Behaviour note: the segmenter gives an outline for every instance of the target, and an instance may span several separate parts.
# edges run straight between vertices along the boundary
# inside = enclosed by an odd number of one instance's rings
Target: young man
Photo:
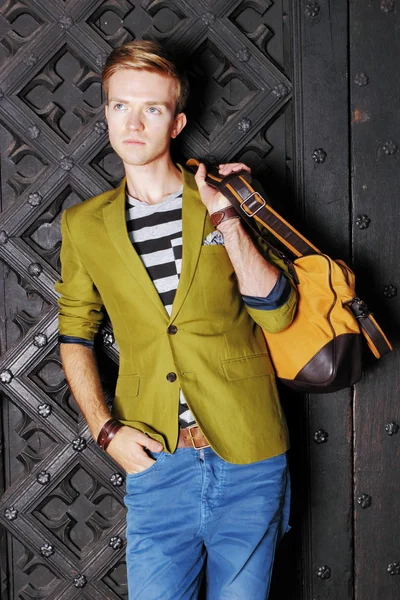
[[[283,271],[260,253],[237,219],[225,210],[230,202],[205,183],[205,167],[201,164],[195,177],[170,159],[170,140],[177,137],[187,123],[184,108],[188,93],[187,81],[160,44],[139,40],[112,51],[102,74],[107,98],[106,113],[111,144],[124,163],[126,177],[119,187],[64,211],[62,223],[61,279],[58,283],[60,313],[59,324],[62,362],[69,384],[95,439],[126,470],[127,542],[129,600],[188,600],[196,597],[205,571],[208,599],[267,599],[276,544],[288,527],[290,487],[286,456],[289,440],[261,327],[276,333],[291,324],[298,296]],[[103,304],[109,314],[120,353],[120,365],[112,418],[104,401],[93,352],[93,340],[102,318]],[[240,164],[220,165],[222,175],[245,166]],[[223,218],[216,231],[209,216],[219,211]]]

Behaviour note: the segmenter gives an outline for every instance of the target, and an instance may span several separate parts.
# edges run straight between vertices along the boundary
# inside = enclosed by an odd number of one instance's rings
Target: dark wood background
[[[369,303],[397,348],[399,335],[398,258],[400,120],[399,113],[400,1],[391,0],[105,0],[0,0],[0,128],[1,133],[0,312],[0,390],[2,394],[0,474],[0,599],[111,600],[127,598],[124,562],[124,479],[117,466],[96,448],[66,386],[57,350],[57,306],[53,285],[59,270],[60,216],[63,209],[117,184],[122,174],[121,164],[108,145],[99,72],[110,49],[134,38],[155,38],[176,48],[188,61],[193,91],[190,111],[191,123],[174,151],[181,159],[191,156],[221,161],[240,160],[250,165],[276,207],[325,251],[355,266],[359,294]],[[330,395],[297,396],[282,392],[292,439],[290,458],[293,481],[292,527],[278,550],[271,595],[272,600],[399,600],[400,592],[399,460],[400,456],[399,354],[397,350],[380,362],[366,353],[364,378],[355,388]],[[110,325],[104,325],[98,339],[99,361],[110,401],[118,356]]]

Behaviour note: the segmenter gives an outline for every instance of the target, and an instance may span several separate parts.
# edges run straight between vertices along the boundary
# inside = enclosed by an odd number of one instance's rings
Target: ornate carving
[[[30,56],[25,58],[23,62],[29,67],[33,67],[36,63],[37,61],[37,57],[31,54]]]
[[[393,576],[394,575],[400,575],[400,563],[396,562],[393,562],[388,565],[387,570],[388,573]]]
[[[28,272],[33,276],[38,276],[42,273],[43,269],[40,263],[31,263],[28,268]]]
[[[59,163],[61,168],[66,171],[70,171],[73,167],[74,165],[74,161],[72,158],[65,156],[64,156],[60,159],[60,163]]]
[[[365,214],[357,216],[356,221],[356,225],[360,230],[364,230],[368,228],[371,222],[371,219]]]
[[[5,384],[9,384],[12,380],[13,379],[13,375],[11,371],[8,369],[4,370],[0,373],[0,381]]]
[[[381,5],[380,5],[382,10],[387,13],[392,12],[394,11],[395,7],[395,0],[381,0]]]
[[[386,155],[391,155],[389,156],[396,154],[397,150],[398,149],[396,144],[392,141],[388,141],[383,144],[383,150]]]
[[[94,157],[90,164],[90,166],[112,185],[115,186],[119,185],[120,181],[124,174],[123,164],[121,160],[112,149],[110,145],[108,145],[101,150],[99,154]]]
[[[362,72],[358,74],[357,74],[354,81],[357,86],[363,87],[369,84],[369,78],[367,74],[363,72]]]
[[[74,24],[74,21],[72,17],[68,15],[63,15],[59,21],[61,28],[65,30],[69,30]]]
[[[110,476],[110,482],[111,482],[113,486],[118,487],[122,486],[124,482],[124,479],[122,475],[118,473],[115,473]]]
[[[37,179],[43,172],[47,166],[43,154],[31,147],[23,140],[19,138],[17,134],[11,133],[11,141],[7,151],[8,157],[12,164],[8,170],[9,175],[6,182],[16,197],[18,197],[29,187],[35,184]],[[8,126],[3,121],[5,129]]]
[[[328,440],[329,435],[325,430],[321,428],[315,432],[313,436],[313,440],[318,444],[326,443]]]
[[[315,163],[320,164],[324,163],[325,162],[327,157],[327,153],[321,148],[316,148],[318,149],[315,149],[312,155],[312,157]]]
[[[365,509],[370,507],[372,503],[372,497],[369,495],[365,493],[364,493],[357,498],[357,502],[361,508]]]
[[[17,2],[14,0],[6,0],[2,3],[1,10],[1,15],[3,23],[2,32],[0,43],[4,50],[4,62],[13,56],[26,44],[39,34],[43,22],[31,5],[27,5],[21,0]],[[4,23],[8,23],[5,28]]]
[[[84,58],[77,51],[76,47],[71,48],[66,45],[61,48],[40,71],[33,76],[19,93],[19,98],[62,139],[68,143],[79,134],[83,127],[95,117],[97,117],[102,101],[99,76],[86,62]],[[72,166],[64,166],[69,164],[70,158],[64,157],[61,165],[63,169],[70,170]]]
[[[27,132],[30,139],[34,139],[38,138],[41,132],[39,128],[35,125],[33,125],[28,128]]]
[[[73,583],[76,588],[82,588],[86,586],[87,582],[87,580],[85,576],[81,574],[80,574],[73,579]]]
[[[108,543],[110,531],[124,518],[125,510],[122,502],[83,467],[77,463],[74,468],[63,474],[63,479],[42,498],[32,512],[33,517],[48,531],[57,538],[62,548],[66,548],[76,556],[81,559],[95,544],[99,543],[99,548]]]
[[[282,98],[288,95],[289,91],[285,84],[280,83],[275,86],[274,87],[273,92],[278,98]]]
[[[38,333],[40,334],[36,334],[33,339],[33,343],[36,347],[41,348],[47,345],[48,341],[47,336],[43,333]]]
[[[81,452],[86,449],[87,445],[87,443],[85,439],[81,437],[77,437],[79,438],[74,439],[72,443],[73,449],[77,452]]]
[[[28,197],[28,204],[33,207],[36,207],[40,205],[43,199],[42,195],[38,192],[33,192],[35,193],[30,193]]]
[[[109,546],[115,550],[117,550],[121,549],[123,545],[123,541],[121,537],[119,536],[114,536],[110,539]]]
[[[383,293],[384,297],[388,299],[391,299],[397,296],[397,288],[395,285],[391,284],[389,285],[384,286]]]
[[[11,521],[15,520],[18,516],[18,510],[16,509],[12,506],[13,507],[6,508],[4,512],[5,518],[10,521]]]
[[[0,231],[0,244],[4,244],[8,242],[9,238],[9,237],[6,231],[5,230],[1,230],[3,231]]]
[[[387,424],[386,423],[385,429],[388,435],[390,436],[397,435],[398,431],[399,431],[400,427],[396,422],[393,421]]]
[[[53,546],[50,544],[46,542],[40,548],[41,554],[46,558],[48,558],[53,555],[55,551]]]
[[[42,485],[46,485],[50,483],[51,477],[50,473],[47,472],[43,470],[37,476],[37,482]]]
[[[43,403],[38,406],[37,411],[40,416],[44,418],[48,418],[50,415],[52,411],[52,407],[48,404],[47,403]]]
[[[322,580],[329,579],[331,576],[331,571],[330,567],[326,565],[323,565],[318,568],[317,575],[319,578],[324,579]]]
[[[215,14],[211,12],[204,13],[201,17],[202,22],[208,27],[211,27],[214,23],[216,19],[216,15]]]
[[[241,62],[248,62],[251,56],[249,49],[247,47],[243,47],[237,51],[236,54],[237,59]]]
[[[250,119],[245,117],[238,122],[238,130],[242,132],[242,133],[246,133],[251,129],[252,125],[252,123]]]
[[[267,13],[272,4],[271,0],[245,0],[239,3],[238,7],[235,9],[230,18],[234,24],[240,31],[244,35],[265,54],[268,54],[268,44],[274,36],[273,29],[268,26],[267,21]]]
[[[106,120],[100,120],[102,121],[97,121],[94,126],[94,130],[97,135],[102,135],[106,133],[107,133],[107,129],[108,129]]]
[[[177,30],[185,28],[187,17],[175,3],[165,2],[155,2],[150,0],[145,2],[137,3],[133,6],[128,1],[102,3],[99,7],[90,17],[88,22],[103,39],[112,47],[116,47],[133,39],[146,39],[148,34],[161,40],[170,38]]]
[[[0,101],[1,101],[3,100],[5,96],[3,91],[0,87]]]
[[[306,5],[305,12],[306,16],[307,16],[312,19],[314,19],[320,12],[320,6],[318,2],[314,1],[308,1]]]

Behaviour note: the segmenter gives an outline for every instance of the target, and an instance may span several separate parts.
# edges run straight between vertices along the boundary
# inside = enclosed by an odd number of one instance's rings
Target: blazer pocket
[[[139,391],[139,385],[140,377],[137,375],[122,375],[118,377],[116,386],[115,397],[133,397],[138,395]]]
[[[257,377],[274,374],[274,370],[268,353],[264,353],[260,354],[228,360],[222,362],[222,368],[227,379],[231,381],[253,377]]]

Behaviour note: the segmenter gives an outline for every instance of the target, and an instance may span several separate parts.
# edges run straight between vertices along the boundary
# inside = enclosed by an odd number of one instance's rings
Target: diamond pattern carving
[[[0,558],[1,581],[12,581],[14,596],[25,599],[68,600],[72,598],[126,599],[123,474],[107,455],[97,449],[65,381],[56,344],[56,297],[52,286],[59,270],[60,220],[62,210],[119,183],[124,171],[120,160],[107,142],[99,72],[110,49],[135,38],[158,39],[172,46],[188,64],[193,91],[189,114],[191,123],[179,141],[180,161],[192,156],[227,160],[244,158],[259,175],[277,173],[285,180],[292,151],[282,143],[290,129],[291,84],[283,73],[290,72],[283,60],[284,32],[279,23],[286,17],[280,3],[269,0],[175,0],[124,0],[49,2],[5,0],[0,9],[0,62],[5,62],[0,79],[0,124],[3,153],[1,183],[5,221],[0,228],[0,268],[4,273],[4,295],[8,303],[1,322],[0,341],[5,357],[0,366],[2,388],[7,389],[3,412],[9,430],[5,451],[7,501],[0,501],[0,523],[7,528],[9,539],[7,549],[0,537],[0,555],[8,556],[4,564]],[[119,352],[107,318],[97,339],[96,352],[107,403],[113,400]],[[7,573],[7,561],[14,571]]]
[[[18,95],[30,109],[50,126],[65,142],[69,143],[93,117],[97,116],[98,110],[102,103],[102,95],[99,75],[92,70],[75,48],[65,45],[50,60],[25,86]]]
[[[222,53],[212,41],[206,40],[191,57],[192,69],[190,73],[190,80],[192,93],[189,113],[192,119],[196,119],[195,123],[207,140],[211,140],[220,133],[222,128],[232,116],[237,114],[251,100],[254,95],[256,88]]]
[[[147,0],[139,4],[126,1],[109,0],[102,4],[91,16],[88,21],[91,26],[110,46],[116,47],[133,39],[153,37],[161,38],[172,34],[177,30],[185,27],[186,15],[180,10],[179,6],[167,1]]]
[[[125,513],[124,507],[120,500],[115,497],[90,474],[88,470],[81,465],[76,465],[73,470],[64,477],[55,488],[51,490],[32,512],[33,516],[66,547],[70,550],[79,558],[101,540],[108,541],[108,533],[123,517]]]
[[[14,0],[6,0],[0,8],[0,65],[2,65],[35,37],[40,34],[40,30],[45,22],[42,17],[36,12],[32,6],[20,0],[17,2]]]

